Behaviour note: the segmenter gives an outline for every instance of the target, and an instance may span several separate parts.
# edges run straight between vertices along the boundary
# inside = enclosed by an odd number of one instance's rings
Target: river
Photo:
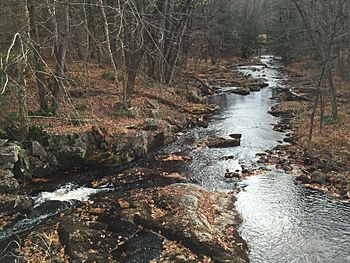
[[[263,56],[260,61],[266,66],[241,67],[240,71],[254,78],[264,77],[269,83],[269,87],[246,96],[222,94],[212,97],[210,102],[218,104],[221,108],[220,113],[214,117],[206,129],[200,128],[189,131],[180,141],[165,150],[169,152],[186,152],[194,159],[182,168],[181,173],[186,175],[197,183],[210,190],[223,191],[231,191],[236,187],[244,189],[238,194],[236,205],[245,220],[240,228],[240,233],[244,240],[248,243],[250,260],[256,263],[328,262],[350,262],[350,205],[338,202],[326,194],[316,191],[308,190],[297,184],[293,176],[270,167],[271,171],[262,175],[249,177],[242,181],[224,178],[226,169],[233,170],[240,169],[241,164],[250,165],[257,165],[255,154],[274,148],[281,141],[285,134],[274,131],[272,125],[279,120],[268,114],[268,109],[277,102],[271,98],[275,87],[285,88],[287,76],[283,72],[279,59],[271,56]],[[195,148],[188,143],[197,138],[213,134],[226,137],[232,133],[242,133],[242,142],[240,147],[220,149]],[[223,161],[220,157],[234,155],[234,160]]]
[[[195,128],[187,131],[174,143],[160,151],[159,154],[180,153],[191,157],[191,161],[184,162],[177,168],[181,174],[191,181],[198,184],[211,191],[231,191],[239,189],[236,205],[244,220],[240,228],[240,234],[249,246],[249,255],[251,262],[271,263],[294,262],[350,262],[350,206],[339,202],[327,195],[318,191],[308,190],[297,184],[293,176],[269,166],[268,172],[241,180],[225,178],[225,171],[241,170],[243,166],[260,167],[255,154],[271,149],[282,142],[285,134],[273,130],[273,124],[277,123],[278,119],[268,114],[268,109],[277,102],[271,98],[276,87],[285,88],[287,78],[278,59],[272,56],[265,56],[261,58],[262,65],[243,67],[237,69],[253,78],[265,78],[270,86],[258,92],[253,92],[247,96],[224,93],[211,97],[208,102],[218,104],[222,110],[211,118],[208,128]],[[53,192],[43,192],[34,197],[36,204],[34,211],[28,218],[17,223],[10,229],[0,234],[0,239],[4,239],[14,233],[18,234],[36,226],[46,219],[72,206],[76,201],[85,200],[97,192],[110,190],[107,184],[104,189],[99,190],[87,188],[69,183],[61,186]],[[242,134],[241,146],[232,148],[212,149],[197,147],[195,142],[200,138],[210,135],[216,135],[225,137],[233,133]],[[143,162],[155,160],[146,158]]]

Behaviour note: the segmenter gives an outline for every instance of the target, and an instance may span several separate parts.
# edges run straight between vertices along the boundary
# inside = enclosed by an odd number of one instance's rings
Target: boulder
[[[156,119],[150,118],[146,118],[144,121],[143,126],[143,130],[150,131],[156,130],[158,129],[160,125],[160,121]]]
[[[289,101],[287,102],[283,102],[275,105],[271,107],[271,109],[269,112],[270,114],[274,116],[278,116],[289,117],[302,112],[304,109],[303,104],[299,102],[293,101]]]
[[[12,170],[16,178],[23,179],[30,179],[31,177],[29,170],[30,166],[28,157],[26,151],[20,146],[14,143],[8,143],[6,144],[1,146],[0,149],[0,169],[7,170]]]
[[[295,179],[303,184],[307,184],[311,183],[310,177],[306,174],[302,174]]]
[[[98,147],[93,136],[89,131],[85,133],[81,133],[63,134],[51,136],[50,141],[50,147],[51,151],[54,155],[62,168],[67,169],[71,169],[77,167],[81,167],[85,165],[89,160],[91,156],[93,151]]]
[[[250,93],[250,92],[249,88],[241,87],[237,87],[229,91],[232,93],[240,95],[249,95]]]
[[[8,135],[7,134],[5,130],[4,132],[4,130],[0,128],[0,139],[4,140],[8,139]]]
[[[243,134],[230,134],[229,137],[236,139],[241,139],[242,135]]]
[[[257,86],[249,86],[249,90],[252,92],[257,92],[261,90],[261,87]]]
[[[32,141],[30,146],[30,152],[32,156],[40,158],[42,160],[47,157],[48,154],[47,153],[43,146],[38,142],[36,141]]]
[[[62,219],[59,225],[58,232],[60,241],[65,247],[65,251],[73,262],[117,262],[112,260],[112,252],[118,245],[118,235],[106,231],[107,225],[96,222],[87,222],[81,221],[78,217],[70,216]]]
[[[31,209],[33,204],[32,200],[30,197],[22,195],[0,195],[0,215],[6,214],[7,215],[12,214],[16,212],[27,211]]]
[[[151,109],[159,109],[160,107],[159,103],[157,103],[159,102],[153,99],[147,99],[146,98],[145,103],[146,108]]]
[[[43,159],[45,160],[43,160],[37,157],[31,157],[30,159],[31,173],[33,177],[37,178],[41,178],[46,177],[59,169],[59,164],[55,156],[51,154],[47,154],[49,155]]]
[[[326,174],[318,171],[317,171],[310,173],[310,182],[313,183],[317,184],[321,184],[321,185],[329,183],[329,180]]]
[[[212,148],[226,148],[240,146],[240,139],[238,138],[229,138],[229,139],[217,136],[209,136],[199,141],[198,146]]]
[[[150,118],[157,119],[159,119],[161,116],[161,114],[159,110],[157,109],[151,109],[150,108],[149,113]]]
[[[239,238],[237,230],[242,220],[234,205],[235,199],[232,195],[225,193],[209,192],[199,186],[191,184],[175,184],[170,186],[144,189],[138,189],[124,194],[116,193],[109,195],[108,202],[102,200],[106,200],[103,194],[97,197],[95,204],[105,208],[104,215],[108,217],[108,222],[118,222],[122,220],[141,226],[141,229],[146,229],[158,233],[165,238],[178,242],[195,253],[197,255],[209,257],[215,262],[248,262],[244,241]],[[147,247],[147,240],[140,243],[139,247]],[[119,204],[112,208],[110,204]],[[131,246],[134,250],[136,246]]]
[[[0,170],[0,194],[13,194],[17,193],[19,187],[19,183],[18,182],[14,177],[14,176],[11,171],[7,170]]]

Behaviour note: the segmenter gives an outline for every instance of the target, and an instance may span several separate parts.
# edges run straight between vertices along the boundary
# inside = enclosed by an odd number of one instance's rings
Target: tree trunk
[[[333,119],[337,119],[338,115],[337,102],[337,97],[336,90],[334,85],[332,69],[332,65],[330,62],[327,71],[327,76],[328,86],[331,98],[332,116]]]
[[[119,84],[117,67],[115,62],[112,50],[111,42],[110,37],[110,32],[108,24],[108,22],[104,6],[103,5],[103,1],[101,0],[97,0],[100,8],[103,19],[104,25],[104,31],[107,47],[109,58],[111,64],[114,72],[114,82],[116,90],[118,93],[119,95]]]
[[[18,97],[18,104],[19,120],[20,120],[23,139],[27,136],[29,129],[29,122],[27,104],[27,100],[26,77],[28,65],[28,53],[30,41],[30,20],[29,15],[28,4],[27,0],[21,0],[21,9],[23,13],[24,19],[24,24],[23,29],[20,35],[21,56],[18,63],[18,83],[17,87]]]
[[[52,91],[53,95],[52,102],[52,111],[56,116],[59,106],[59,102],[62,91],[64,88],[65,66],[67,50],[68,43],[69,37],[69,5],[68,0],[66,0],[61,4],[60,13],[61,13],[59,23],[57,23],[58,28],[57,33],[55,47],[55,53],[56,65],[55,74],[54,78]]]
[[[50,94],[49,90],[46,84],[44,69],[42,49],[40,41],[39,32],[37,22],[38,24],[37,17],[37,9],[33,0],[28,0],[28,8],[29,12],[30,22],[32,41],[33,54],[34,58],[35,74],[36,83],[38,91],[39,99],[40,111],[46,115],[49,111],[49,106],[48,102]]]

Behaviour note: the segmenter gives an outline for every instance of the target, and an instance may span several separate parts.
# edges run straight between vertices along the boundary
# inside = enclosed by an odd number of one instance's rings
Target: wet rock
[[[202,116],[200,117],[196,117],[192,118],[189,122],[191,125],[192,126],[200,127],[205,128],[209,127],[208,126],[208,121],[204,119],[204,117]]]
[[[177,183],[181,183],[187,180],[178,173],[169,173],[154,169],[152,169],[141,167],[137,167],[139,168],[134,168],[127,170],[112,177],[108,177],[107,181],[101,181],[102,185],[108,184],[112,184],[114,188],[124,192],[125,191],[133,190],[139,188],[147,188],[165,186],[171,184]]]
[[[237,88],[233,88],[230,92],[231,92],[235,94],[244,95],[248,95],[250,94],[250,90],[249,88],[241,87],[235,87]]]
[[[257,92],[261,90],[262,89],[258,86],[250,86],[249,89],[251,92]]]
[[[227,160],[231,160],[235,159],[235,157],[231,155],[229,156],[224,156],[220,158],[220,160],[227,161]]]
[[[209,136],[199,141],[198,146],[206,147],[211,148],[224,148],[240,146],[240,139],[229,139],[221,137],[215,136]]]
[[[303,184],[307,184],[311,183],[310,177],[306,174],[302,174],[295,179]]]
[[[290,117],[303,111],[304,110],[303,106],[304,105],[299,102],[282,102],[271,107],[271,111],[270,109],[269,113],[274,116],[279,116]]]
[[[317,171],[314,172],[310,174],[310,179],[311,183],[320,184],[325,184],[329,183],[329,181],[327,175],[321,172]]]
[[[17,193],[19,187],[19,183],[18,182],[14,177],[14,176],[11,171],[7,170],[0,170],[0,194],[13,194]]]
[[[19,195],[0,195],[0,215],[5,214],[12,214],[16,212],[27,211],[31,209],[33,202],[32,204],[32,199],[27,196]]]
[[[269,86],[269,85],[266,81],[266,79],[262,78],[260,79],[254,79],[256,80],[252,83],[248,85],[251,87],[256,87],[263,88]]]
[[[243,134],[230,134],[229,137],[236,139],[241,139],[242,135]]]
[[[131,263],[146,262],[158,262],[162,255],[163,251],[163,245],[164,237],[151,231],[140,231],[134,235],[116,250],[113,253],[115,259],[119,262]]]
[[[228,171],[225,173],[225,177],[228,178],[240,178],[241,176],[239,172],[232,172]]]
[[[143,124],[143,130],[150,131],[156,130],[158,129],[160,125],[160,121],[156,119],[150,118],[146,118]]]
[[[80,221],[80,219],[72,216],[63,219],[60,224],[58,230],[60,241],[65,247],[65,251],[73,262],[114,262],[112,254],[113,250],[118,247],[118,236],[110,232],[106,231],[107,225],[94,222],[86,222]]]
[[[283,139],[283,142],[290,143],[290,144],[294,144],[295,143],[295,139],[292,137],[287,137]]]
[[[234,197],[225,193],[208,192],[202,188],[198,186],[190,184],[176,184],[167,187],[138,190],[126,193],[122,197],[129,205],[113,209],[112,216],[126,220],[142,226],[142,228],[154,231],[159,233],[166,238],[172,240],[176,240],[198,255],[205,255],[209,256],[216,262],[248,262],[243,246],[243,241],[238,238],[237,229],[241,221],[240,215],[234,211]],[[121,196],[116,193],[109,202],[112,203],[120,203]],[[98,198],[103,199],[103,195]]]

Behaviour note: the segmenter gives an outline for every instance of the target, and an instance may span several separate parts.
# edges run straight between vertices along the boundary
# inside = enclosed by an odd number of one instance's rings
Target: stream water
[[[174,153],[181,153],[191,156],[192,160],[181,165],[179,172],[190,180],[210,190],[217,191],[231,191],[238,188],[242,189],[238,195],[236,205],[243,217],[244,221],[240,228],[240,235],[247,241],[249,248],[249,255],[251,262],[277,263],[288,262],[350,262],[350,206],[332,200],[328,195],[315,191],[307,190],[297,184],[292,176],[271,167],[269,172],[263,175],[250,177],[242,181],[225,178],[225,170],[241,170],[242,165],[251,166],[260,166],[256,161],[256,154],[270,149],[279,144],[285,135],[273,130],[271,126],[279,120],[268,114],[268,110],[276,101],[270,99],[275,87],[285,87],[285,77],[278,59],[270,56],[261,57],[262,65],[239,68],[241,72],[254,78],[265,78],[270,86],[258,92],[254,92],[247,96],[243,96],[225,93],[211,97],[209,102],[218,104],[222,110],[212,118],[208,128],[194,128],[184,133],[177,141],[160,152],[165,154]],[[19,233],[35,226],[46,219],[72,206],[73,202],[86,200],[96,192],[110,190],[107,188],[98,190],[70,184],[65,184],[53,192],[42,192],[35,197],[35,206],[33,214],[29,218],[19,222],[6,232],[0,233],[0,240],[7,237],[12,233]],[[198,139],[210,135],[216,135],[225,137],[233,133],[242,133],[242,141],[239,147],[219,149],[197,148],[195,143]],[[224,155],[234,157],[223,160]]]
[[[182,168],[181,173],[186,175],[197,183],[210,190],[223,191],[229,191],[238,186],[244,189],[238,194],[236,205],[243,217],[244,221],[240,228],[240,234],[248,244],[250,250],[249,255],[251,262],[267,263],[336,262],[350,262],[350,205],[336,202],[330,196],[316,191],[308,190],[297,184],[293,176],[270,167],[271,171],[263,175],[249,177],[243,181],[239,182],[224,177],[226,169],[233,170],[240,169],[240,164],[251,165],[257,165],[255,154],[273,148],[286,135],[273,131],[272,126],[278,119],[268,114],[268,109],[277,102],[271,99],[275,87],[284,88],[286,76],[282,72],[278,58],[266,56],[260,60],[265,66],[255,66],[240,68],[241,72],[254,78],[265,78],[269,84],[269,87],[246,96],[224,94],[213,97],[210,102],[218,104],[221,108],[221,112],[213,118],[207,129],[194,129],[185,134],[178,142],[168,147],[165,151],[172,152],[186,152],[194,159]],[[242,142],[240,147],[221,149],[194,148],[189,142],[207,135],[227,136],[232,133],[242,133]],[[234,155],[234,160],[223,161],[220,157]]]

